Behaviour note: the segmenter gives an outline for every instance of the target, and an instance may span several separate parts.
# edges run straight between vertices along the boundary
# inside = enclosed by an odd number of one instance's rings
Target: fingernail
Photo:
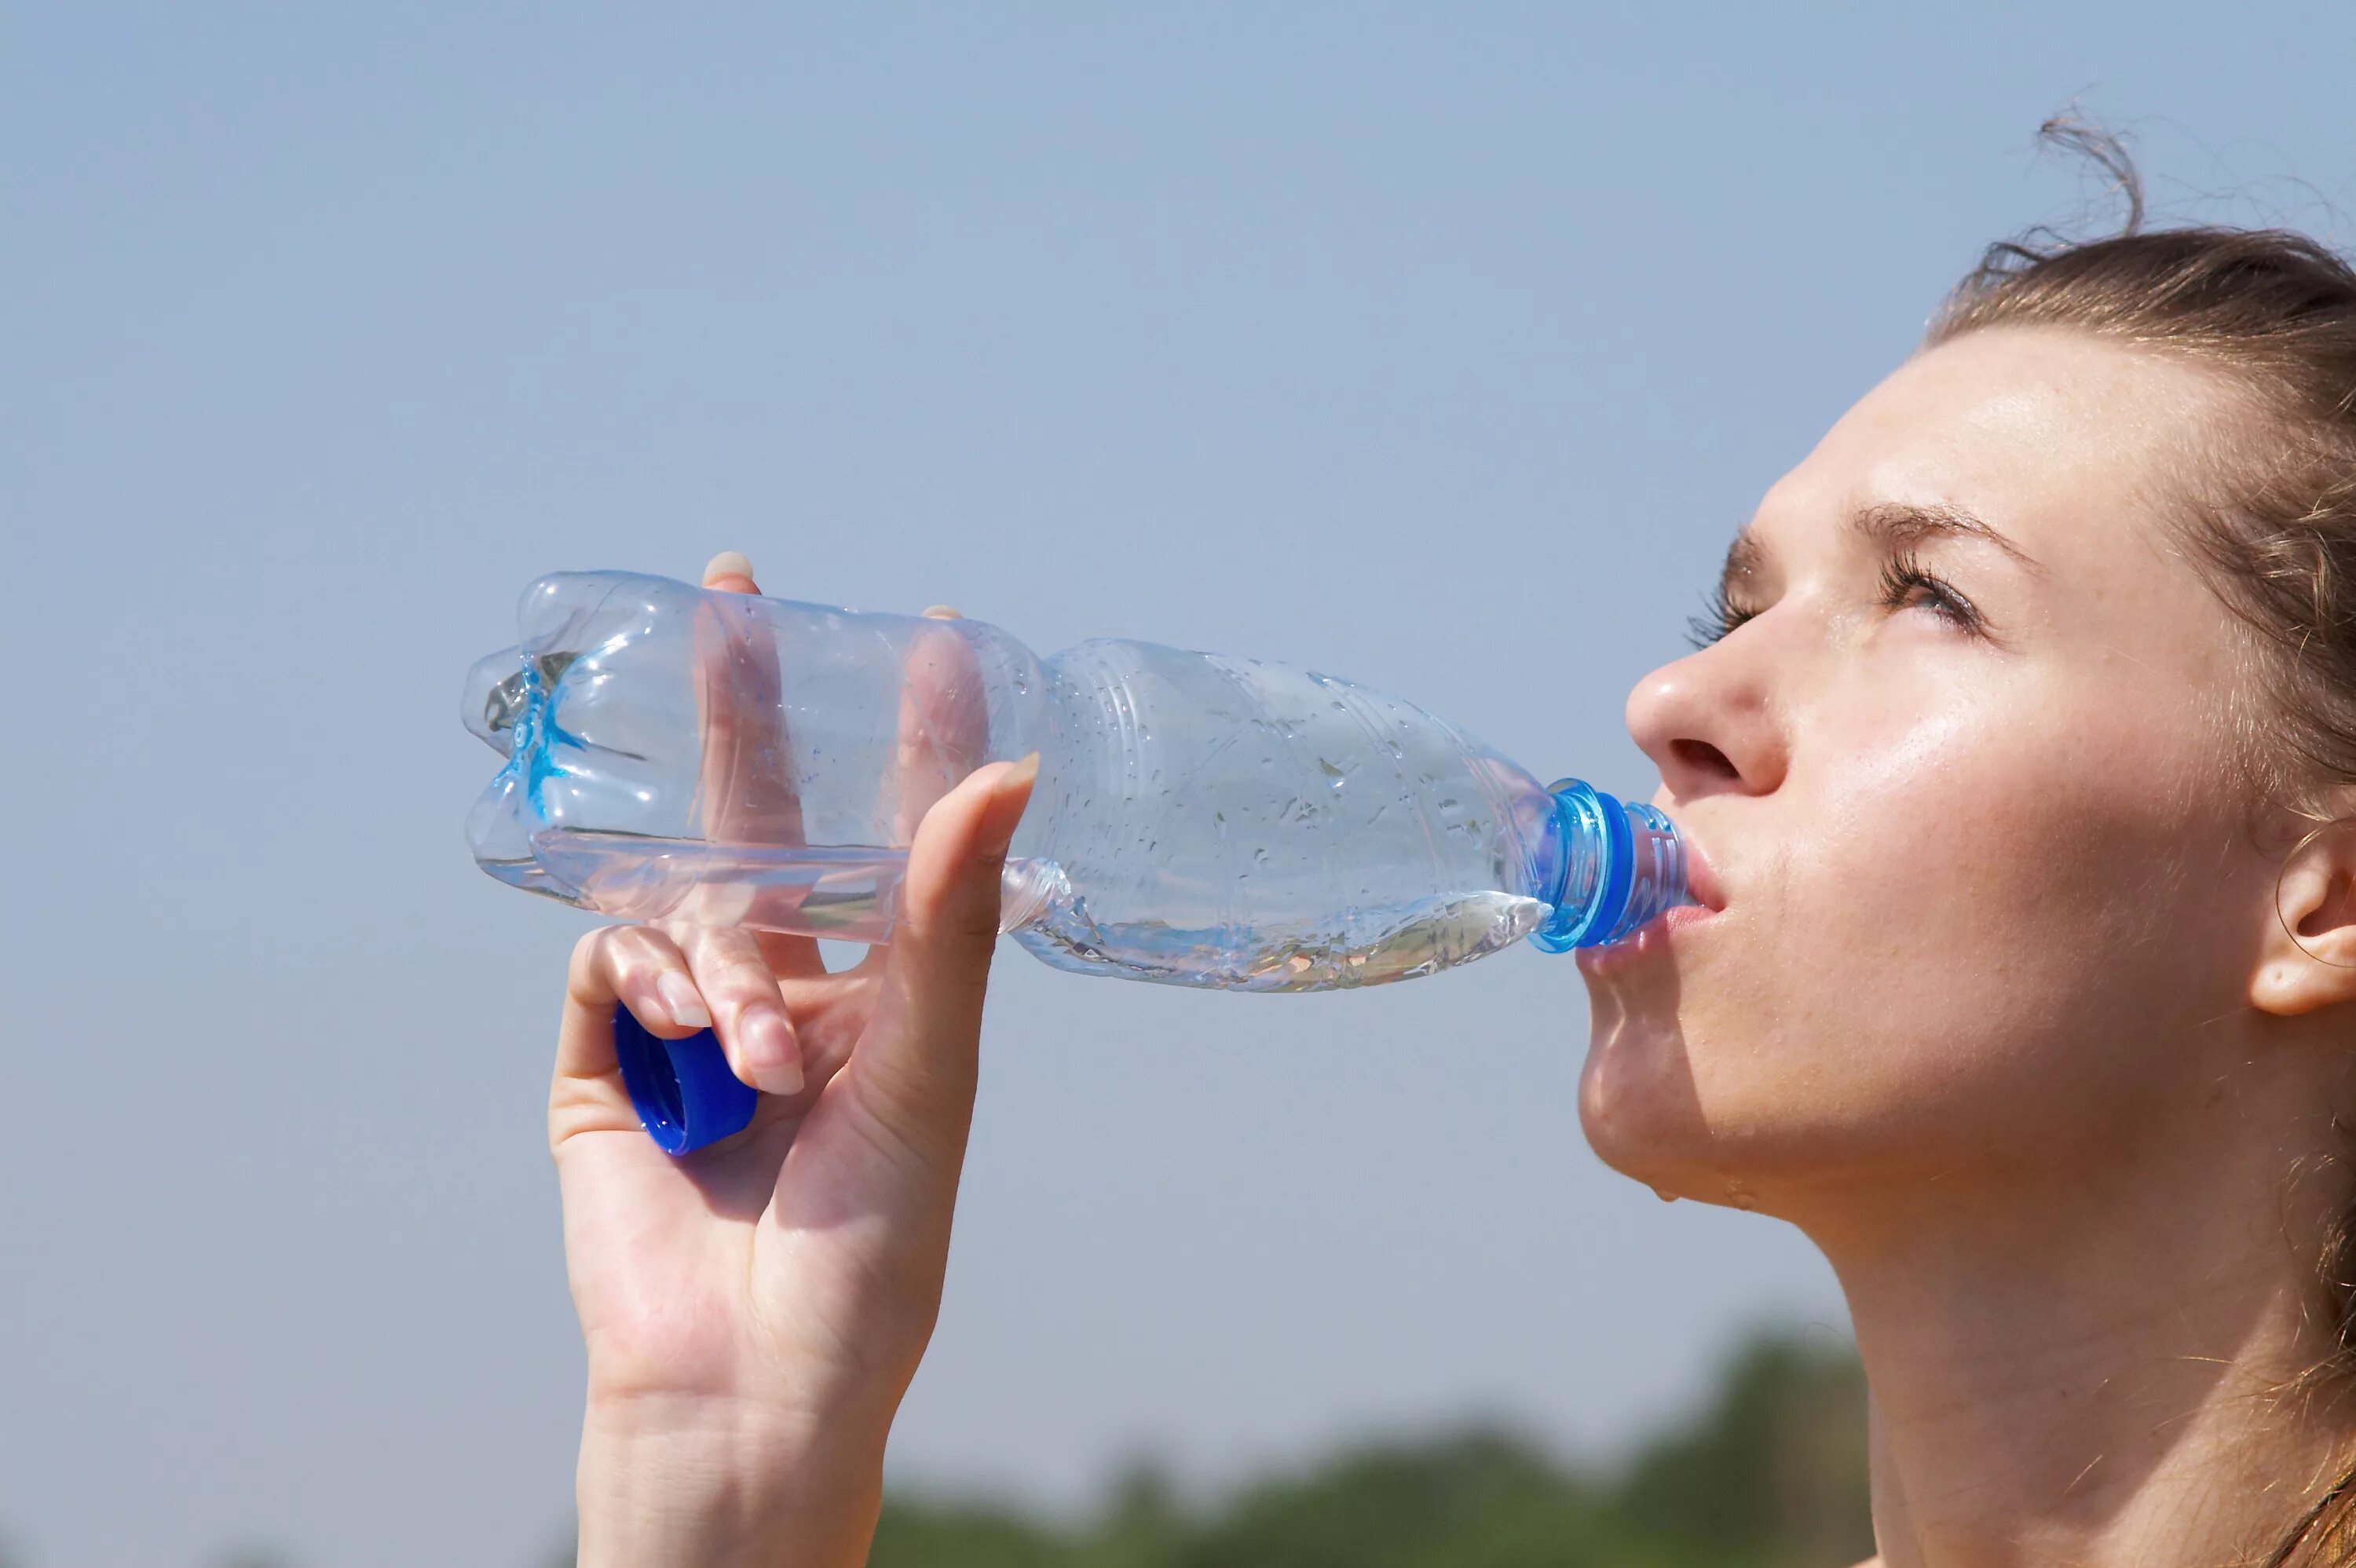
[[[709,1028],[711,1021],[710,1015],[693,985],[683,974],[674,970],[662,973],[657,980],[657,989],[675,1022],[681,1026],[695,1029]]]
[[[922,613],[926,618],[959,619],[964,618],[959,611],[950,605],[936,604],[926,608]]]
[[[792,1030],[787,1019],[774,1008],[757,1004],[745,1011],[740,1022],[740,1044],[747,1067],[760,1082],[759,1086],[773,1093],[788,1094],[799,1092],[803,1083],[802,1072],[794,1049]]]
[[[745,556],[734,550],[727,550],[715,555],[707,564],[703,573],[703,582],[708,585],[722,578],[734,576],[752,581],[755,575],[753,565]]]
[[[1008,795],[1019,788],[1027,787],[1035,782],[1040,768],[1041,753],[1035,750],[1021,759],[1000,781],[993,793],[1001,795]]]

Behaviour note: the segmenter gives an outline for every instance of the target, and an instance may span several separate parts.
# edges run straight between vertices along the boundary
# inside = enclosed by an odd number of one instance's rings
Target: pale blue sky
[[[1655,779],[1620,724],[1629,684],[1673,655],[1723,545],[1767,485],[1907,348],[1941,292],[1990,238],[2075,210],[2088,187],[2029,145],[2039,120],[2074,97],[2136,136],[2163,207],[2207,217],[2285,217],[2349,239],[2324,203],[2356,208],[2356,8],[2195,5],[982,7],[132,6],[20,5],[0,41],[0,496],[9,707],[0,808],[12,830],[0,1017],[10,1116],[0,1147],[0,1527],[33,1564],[165,1568],[263,1540],[323,1568],[519,1568],[541,1558],[566,1521],[581,1371],[539,1118],[563,954],[585,921],[480,877],[458,830],[490,760],[455,717],[466,664],[508,640],[521,584],[558,567],[695,571],[714,549],[744,549],[775,592],[877,608],[954,602],[1046,649],[1107,634],[1301,660],[1412,697],[1527,763],[1644,795]],[[1211,997],[1055,975],[1006,946],[942,1328],[894,1440],[894,1476],[1072,1500],[1139,1445],[1213,1480],[1363,1427],[1500,1411],[1577,1451],[1604,1453],[1695,1391],[1736,1325],[1762,1314],[1841,1324],[1827,1271],[1785,1226],[1651,1197],[1585,1151],[1572,1104],[1586,1002],[1572,965],[1526,951],[1386,991],[1314,998]]]

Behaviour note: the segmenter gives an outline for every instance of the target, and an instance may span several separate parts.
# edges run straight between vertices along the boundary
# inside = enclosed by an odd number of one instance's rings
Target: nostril
[[[1688,739],[1679,739],[1672,743],[1672,750],[1682,763],[1700,773],[1722,779],[1737,779],[1740,774],[1725,753],[1708,742]]]

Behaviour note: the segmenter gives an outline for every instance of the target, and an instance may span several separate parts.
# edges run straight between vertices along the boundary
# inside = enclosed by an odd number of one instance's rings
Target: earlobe
[[[2308,837],[2283,866],[2267,929],[2258,949],[2249,997],[2259,1010],[2289,1017],[2356,998],[2356,824],[2341,822]]]

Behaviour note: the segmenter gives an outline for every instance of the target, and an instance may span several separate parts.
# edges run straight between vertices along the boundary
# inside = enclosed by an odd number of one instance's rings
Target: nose
[[[1762,656],[1756,645],[1734,645],[1731,637],[1653,671],[1636,685],[1628,700],[1626,717],[1632,737],[1655,764],[1671,795],[1679,802],[1724,793],[1762,795],[1779,787],[1788,764],[1787,739],[1772,701]]]

